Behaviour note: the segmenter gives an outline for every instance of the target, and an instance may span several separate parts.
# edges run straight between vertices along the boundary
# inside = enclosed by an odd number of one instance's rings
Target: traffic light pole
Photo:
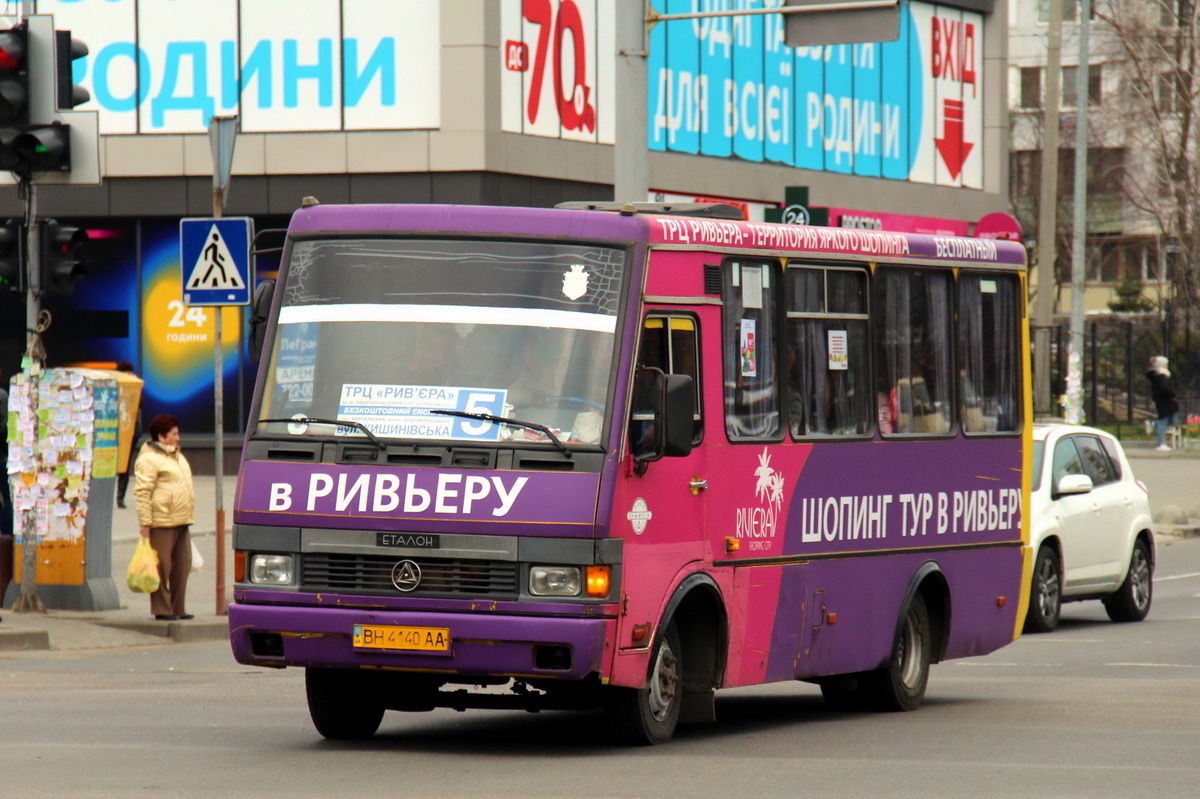
[[[34,456],[37,457],[38,439],[36,432],[38,385],[41,368],[39,333],[39,294],[40,286],[39,241],[36,220],[36,188],[30,180],[22,179],[26,201],[26,256],[27,340],[25,364],[31,416],[35,421]],[[22,517],[22,557],[21,590],[11,609],[16,613],[45,612],[45,608],[38,595],[36,573],[38,545],[37,520],[37,503],[24,510]]]

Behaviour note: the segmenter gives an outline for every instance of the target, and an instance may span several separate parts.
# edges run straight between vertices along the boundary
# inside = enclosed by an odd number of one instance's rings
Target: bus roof
[[[987,265],[1025,266],[1025,250],[1019,243],[1001,240],[741,221],[685,214],[655,213],[653,208],[636,208],[636,213],[616,212],[615,204],[597,204],[605,210],[454,205],[366,204],[362,205],[315,205],[296,210],[289,227],[289,234],[390,233],[438,233],[564,237],[598,240],[622,240],[663,246],[725,250],[759,250],[810,255],[867,257],[873,260],[912,259]]]

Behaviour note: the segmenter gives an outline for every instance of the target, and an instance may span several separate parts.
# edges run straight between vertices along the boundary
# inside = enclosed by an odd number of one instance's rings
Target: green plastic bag
[[[152,593],[160,588],[160,581],[157,554],[151,546],[147,537],[139,537],[138,543],[128,568],[127,581],[130,590],[141,593]]]

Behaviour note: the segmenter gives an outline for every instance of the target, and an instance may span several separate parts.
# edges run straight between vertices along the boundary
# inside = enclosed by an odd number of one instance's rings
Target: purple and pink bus
[[[317,731],[332,739],[374,735],[385,710],[605,708],[618,738],[644,744],[670,740],[678,724],[714,721],[716,689],[791,680],[810,681],[837,708],[910,710],[922,703],[931,663],[992,652],[1017,638],[1024,620],[1030,559],[1026,523],[1030,419],[1024,250],[1010,242],[743,222],[722,205],[569,204],[555,209],[405,205],[305,206],[291,220],[278,281],[257,291],[250,346],[262,356],[234,509],[235,599],[229,610],[233,652],[241,664],[305,668],[308,705]]]

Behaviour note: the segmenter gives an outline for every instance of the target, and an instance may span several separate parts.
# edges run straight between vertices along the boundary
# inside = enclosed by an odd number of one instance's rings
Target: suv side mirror
[[[249,321],[248,340],[248,355],[251,363],[259,363],[261,356],[261,352],[264,344],[267,324],[273,300],[275,281],[271,280],[264,280],[256,288],[253,295],[251,316]]]
[[[691,453],[694,428],[694,390],[692,377],[684,375],[666,374],[656,368],[642,368],[635,373],[635,382],[629,428],[631,451],[634,457],[636,474],[644,473],[648,463],[666,457],[683,456]]]
[[[1093,482],[1089,476],[1085,474],[1070,474],[1062,476],[1056,488],[1057,496],[1085,494],[1092,491],[1094,486]]]

